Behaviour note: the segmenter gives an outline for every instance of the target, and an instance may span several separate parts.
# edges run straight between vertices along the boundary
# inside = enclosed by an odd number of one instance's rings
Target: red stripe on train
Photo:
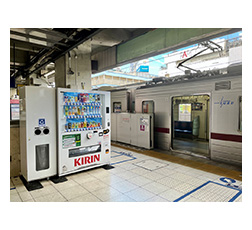
[[[155,127],[155,132],[165,133],[169,133],[169,128],[163,128]]]
[[[219,133],[211,133],[211,139],[214,139],[226,141],[241,142],[242,142],[242,136],[240,135],[223,134]]]

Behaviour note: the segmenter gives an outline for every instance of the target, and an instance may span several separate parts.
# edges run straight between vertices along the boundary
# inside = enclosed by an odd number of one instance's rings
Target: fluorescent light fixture
[[[43,75],[46,77],[47,77],[55,73],[55,70],[53,70],[49,72]]]

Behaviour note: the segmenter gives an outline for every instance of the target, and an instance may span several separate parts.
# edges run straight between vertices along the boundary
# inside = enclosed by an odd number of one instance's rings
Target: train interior
[[[209,158],[209,99],[210,99],[209,95],[191,95],[187,96],[177,96],[172,98],[172,150],[182,152],[188,154],[206,158]]]

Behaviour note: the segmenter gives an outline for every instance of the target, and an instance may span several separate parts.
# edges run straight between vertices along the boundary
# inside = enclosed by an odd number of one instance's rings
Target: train
[[[192,73],[188,71],[183,75],[167,78],[162,77],[152,79],[152,81],[138,84],[125,86],[120,88],[111,90],[111,99],[112,113],[150,113],[154,115],[153,129],[154,135],[154,148],[181,152],[201,157],[205,157],[213,160],[241,166],[242,164],[242,63],[237,63],[228,66],[227,68]],[[112,130],[117,128],[111,127]]]

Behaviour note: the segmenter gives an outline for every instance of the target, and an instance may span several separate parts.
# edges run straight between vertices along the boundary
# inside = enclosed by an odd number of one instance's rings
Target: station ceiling
[[[10,28],[10,73],[11,77],[17,77],[21,75],[25,77],[37,72],[46,66],[53,62],[60,57],[84,42],[91,38],[92,54],[116,45],[143,34],[151,30],[146,28],[142,29],[134,28],[113,28],[109,29],[103,28],[104,29],[92,28],[28,28],[24,29],[20,28]]]
[[[191,29],[185,33],[186,29],[165,29],[143,28],[10,28],[10,76],[14,78],[21,76],[26,78],[32,74],[37,73],[41,70],[46,68],[49,71],[54,69],[54,62],[59,58],[91,38],[91,56],[96,56],[107,50],[112,49],[116,46],[118,47],[118,53],[115,53],[116,58],[120,59],[124,62],[130,61],[139,57],[153,54],[158,49],[162,50],[162,52],[168,48],[171,48],[171,42],[175,43],[179,37],[185,46],[193,40],[185,37],[189,32],[200,39],[204,38],[232,32],[239,29],[211,29],[211,33],[203,29]],[[164,41],[157,38],[160,34],[164,37]],[[140,36],[146,34],[145,37],[140,38]],[[114,65],[118,64],[117,59],[114,64]],[[150,34],[149,31],[156,31]],[[133,50],[129,48],[133,46]],[[104,60],[104,55],[102,57]]]

